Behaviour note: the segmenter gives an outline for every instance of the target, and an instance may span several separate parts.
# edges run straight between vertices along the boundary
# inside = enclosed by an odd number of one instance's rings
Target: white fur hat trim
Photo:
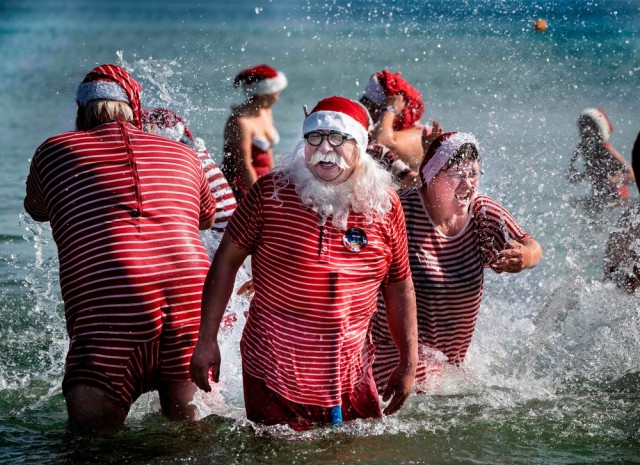
[[[465,133],[455,133],[441,143],[440,147],[437,148],[434,155],[425,165],[422,171],[424,182],[428,183],[433,180],[442,169],[459,149],[463,144],[473,144],[478,150],[478,145],[477,141],[473,135]]]
[[[243,89],[248,97],[270,94],[274,94],[281,91],[288,86],[288,82],[284,73],[278,71],[276,77],[264,79],[247,85],[243,85]]]
[[[80,105],[84,106],[89,102],[93,100],[107,100],[118,101],[130,104],[128,97],[124,89],[118,84],[116,82],[104,80],[96,80],[85,83],[81,83],[78,87],[76,95],[76,100]]]

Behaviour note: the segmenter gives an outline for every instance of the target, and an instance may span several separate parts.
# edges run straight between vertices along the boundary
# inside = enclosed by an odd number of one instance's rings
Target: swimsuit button
[[[323,252],[326,252],[328,249],[325,245],[322,249]]]
[[[132,215],[135,219],[136,218],[140,217],[140,213],[141,214],[139,209],[135,209],[134,211],[133,209]]]

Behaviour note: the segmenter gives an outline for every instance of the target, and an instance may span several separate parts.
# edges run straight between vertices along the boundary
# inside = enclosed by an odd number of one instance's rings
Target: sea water
[[[629,295],[602,279],[603,247],[623,207],[615,206],[595,213],[586,209],[587,186],[568,184],[564,176],[577,139],[576,118],[585,107],[603,107],[615,126],[612,143],[627,159],[640,126],[640,10],[638,0],[470,1],[259,0],[155,2],[147,1],[0,1],[0,145],[0,242],[0,462],[13,464],[346,463],[513,464],[640,463],[640,295]],[[243,97],[231,84],[237,71],[264,62],[286,72],[289,82],[273,112],[282,139],[275,153],[285,153],[299,139],[304,105],[312,106],[321,98],[336,94],[358,99],[370,75],[384,67],[400,72],[423,93],[427,108],[422,122],[439,121],[445,129],[472,132],[480,142],[484,176],[480,190],[502,202],[543,247],[543,259],[538,268],[515,275],[498,275],[488,271],[478,325],[465,365],[452,371],[430,395],[412,396],[398,414],[376,421],[357,421],[300,433],[284,427],[258,428],[246,421],[243,406],[238,345],[248,299],[235,297],[230,308],[239,317],[236,326],[221,333],[222,379],[211,394],[199,394],[200,421],[174,424],[161,417],[156,394],[146,394],[133,407],[124,431],[109,439],[74,437],[66,432],[66,411],[60,387],[67,343],[57,272],[56,252],[48,225],[33,222],[23,211],[24,184],[33,152],[47,137],[73,128],[75,87],[93,66],[110,61],[125,66],[142,84],[145,107],[168,106],[184,115],[196,136],[203,137],[214,157],[219,161],[223,126],[232,105]],[[532,29],[534,19],[546,18],[550,28],[542,34]]]

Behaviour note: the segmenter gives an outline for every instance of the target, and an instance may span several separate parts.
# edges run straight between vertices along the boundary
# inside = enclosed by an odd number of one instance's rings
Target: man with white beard
[[[210,391],[209,374],[218,382],[221,362],[217,339],[220,322],[231,294],[237,270],[248,255],[252,255],[253,283],[255,290],[241,344],[245,405],[248,419],[263,424],[287,424],[296,429],[330,422],[335,413],[346,420],[381,417],[382,413],[371,370],[375,350],[369,336],[369,323],[376,309],[376,298],[380,289],[387,305],[388,323],[401,356],[399,366],[391,373],[382,401],[390,401],[383,413],[391,414],[400,408],[412,390],[417,360],[417,327],[414,289],[408,264],[405,219],[390,175],[366,153],[369,119],[366,109],[354,101],[334,96],[320,101],[303,122],[304,139],[282,165],[256,182],[233,216],[208,273],[202,298],[202,325],[191,365],[192,380],[204,391]]]

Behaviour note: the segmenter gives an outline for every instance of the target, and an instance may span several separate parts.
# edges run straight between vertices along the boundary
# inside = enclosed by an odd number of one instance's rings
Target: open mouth
[[[469,192],[465,195],[456,194],[455,196],[456,198],[457,199],[461,201],[468,201],[471,195],[471,192]]]
[[[331,168],[337,166],[336,164],[332,162],[322,161],[317,163],[319,164],[318,165],[324,168]]]

